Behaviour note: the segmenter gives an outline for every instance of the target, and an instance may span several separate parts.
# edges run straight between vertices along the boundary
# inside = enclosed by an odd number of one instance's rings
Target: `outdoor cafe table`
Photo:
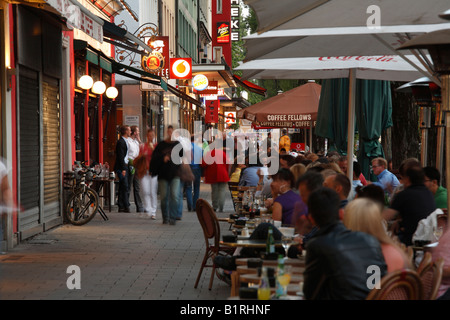
[[[294,267],[302,267],[305,265],[305,261],[303,256],[298,259],[294,259],[290,258],[285,259],[285,265],[291,265]],[[237,266],[242,265],[248,266],[247,265],[249,258],[237,258],[235,262]],[[275,260],[263,260],[263,266],[277,266],[279,261]]]
[[[254,239],[252,240],[248,239],[250,240],[238,240],[235,242],[227,242],[221,241],[220,244],[224,246],[235,247],[259,248],[265,248],[266,246],[266,240],[258,240]],[[282,247],[282,241],[278,240],[275,241],[275,246],[278,247]],[[294,245],[298,244],[297,242],[293,242],[289,245]]]

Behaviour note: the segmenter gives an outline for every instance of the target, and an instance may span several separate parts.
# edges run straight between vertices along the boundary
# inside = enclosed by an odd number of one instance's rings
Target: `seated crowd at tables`
[[[233,167],[231,174],[233,180],[244,186],[256,187],[256,192],[266,196],[265,206],[271,210],[273,220],[295,227],[296,234],[301,235],[296,240],[301,244],[297,247],[291,247],[288,253],[289,257],[295,258],[300,251],[305,250],[304,295],[306,299],[365,299],[370,291],[367,285],[367,268],[372,265],[379,266],[382,277],[390,272],[413,267],[414,262],[406,256],[405,248],[413,245],[413,236],[420,222],[438,209],[447,209],[447,190],[440,185],[440,175],[436,168],[429,167],[423,168],[419,160],[412,158],[404,160],[395,175],[387,160],[380,158],[371,160],[371,171],[377,177],[376,181],[371,181],[362,174],[358,162],[353,162],[353,181],[347,178],[347,157],[338,156],[335,152],[320,156],[316,154],[290,154],[280,154],[280,170],[274,175],[268,177],[263,165]],[[445,231],[433,253],[433,259],[444,258],[444,273],[438,299],[448,299],[449,293],[446,292],[450,285],[450,250],[450,235]],[[215,262],[218,267],[223,268],[222,279],[226,279],[229,271],[235,269],[234,259],[245,256],[249,257],[256,252],[241,252],[233,257],[216,257]],[[251,237],[266,239],[268,224],[260,224]],[[274,237],[280,239],[282,234],[275,228]]]

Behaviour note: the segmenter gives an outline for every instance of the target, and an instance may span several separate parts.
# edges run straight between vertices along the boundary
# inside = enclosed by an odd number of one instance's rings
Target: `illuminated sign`
[[[205,90],[208,86],[209,82],[207,77],[206,76],[202,74],[197,74],[193,79],[193,86],[197,91],[201,91]]]
[[[218,114],[219,108],[219,100],[214,100],[206,103],[205,110],[205,123],[218,123],[219,118]]]
[[[236,122],[236,112],[225,112],[225,116],[226,116],[225,122],[228,124],[235,124]]]
[[[191,79],[192,77],[192,59],[190,58],[171,58],[170,61],[170,79]]]
[[[143,57],[142,62],[142,66],[144,70],[150,73],[156,73],[160,71],[161,71],[164,66],[165,63],[163,55],[160,52],[154,51]]]
[[[239,0],[231,0],[231,41],[238,41],[240,40],[239,27],[240,11]]]
[[[229,43],[230,39],[230,23],[228,22],[217,22],[217,42],[220,43]]]

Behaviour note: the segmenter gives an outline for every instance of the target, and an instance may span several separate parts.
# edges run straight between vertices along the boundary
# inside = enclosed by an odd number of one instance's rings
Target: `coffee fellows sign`
[[[316,127],[316,115],[306,114],[268,114],[258,115],[256,118],[254,114],[248,113],[245,116],[245,118],[255,123],[257,127],[286,128],[310,128],[311,126]]]

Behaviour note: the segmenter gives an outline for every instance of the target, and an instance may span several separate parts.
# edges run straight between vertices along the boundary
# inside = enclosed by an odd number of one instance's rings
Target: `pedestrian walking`
[[[156,143],[154,142],[155,136],[154,129],[151,128],[147,130],[146,142],[142,144],[140,150],[140,154],[145,156],[148,170],[145,173],[140,180],[141,193],[141,197],[143,201],[144,212],[154,220],[156,219],[157,202],[158,176],[152,176],[150,170],[150,164],[153,152],[156,147]]]
[[[202,169],[201,165],[202,161],[203,151],[200,145],[195,141],[194,136],[191,136],[191,146],[192,144],[191,154],[192,160],[190,166],[192,172],[194,176],[194,182],[185,182],[185,188],[188,211],[195,211],[196,203],[199,197],[200,183],[202,175]]]
[[[208,153],[204,158],[202,162],[202,167],[204,170],[205,183],[211,184],[211,190],[212,206],[215,211],[223,212],[226,191],[228,190],[229,173],[230,167],[229,169],[230,164],[227,156],[223,149],[223,145],[216,144],[214,148],[210,151]],[[209,159],[206,162],[205,159]]]
[[[169,125],[167,129],[165,140],[161,141],[155,148],[152,155],[150,165],[150,171],[152,176],[158,176],[158,187],[160,194],[161,208],[163,219],[163,224],[168,224],[175,225],[178,211],[179,201],[179,192],[180,184],[179,169],[180,165],[176,165],[171,158],[171,154],[174,147],[181,142],[176,141],[172,141],[173,126]]]

